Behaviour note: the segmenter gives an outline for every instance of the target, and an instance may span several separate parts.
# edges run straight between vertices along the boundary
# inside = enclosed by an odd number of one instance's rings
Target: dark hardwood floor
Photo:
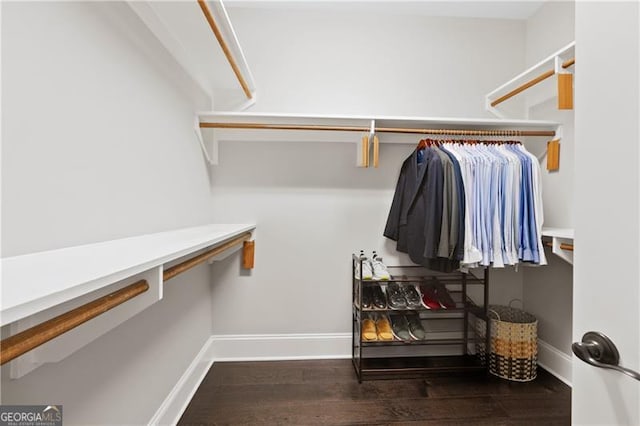
[[[215,363],[200,386],[181,419],[178,425],[223,425],[227,424],[268,425],[345,425],[349,424],[438,425],[570,425],[571,389],[541,368],[537,380],[526,383],[511,382],[489,375],[454,375],[404,380],[381,380],[358,383],[350,360],[318,360],[310,361],[245,362]]]

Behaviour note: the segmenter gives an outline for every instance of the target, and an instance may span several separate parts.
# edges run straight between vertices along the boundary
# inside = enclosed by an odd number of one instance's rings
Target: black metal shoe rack
[[[461,272],[443,273],[428,270],[419,266],[387,266],[392,278],[388,281],[362,280],[362,261],[355,253],[352,257],[352,306],[353,312],[352,345],[352,360],[359,382],[367,380],[423,377],[430,374],[453,372],[487,372],[484,350],[489,347],[489,337],[487,315],[489,283],[489,271],[486,267],[482,278]],[[431,282],[435,279],[445,285],[456,304],[456,308],[431,310],[424,307],[405,310],[417,313],[426,331],[426,338],[422,340],[403,341],[396,338],[390,341],[365,341],[361,337],[362,322],[367,316],[386,315],[390,313],[402,313],[403,310],[385,309],[362,309],[362,290],[364,286],[379,285],[384,286],[390,282],[395,282],[402,286],[411,283],[418,285]],[[484,287],[472,292],[477,300],[473,300],[468,292],[470,286],[480,286]],[[478,324],[477,318],[485,321]],[[484,328],[478,331],[479,324]],[[436,324],[446,324],[444,327]]]

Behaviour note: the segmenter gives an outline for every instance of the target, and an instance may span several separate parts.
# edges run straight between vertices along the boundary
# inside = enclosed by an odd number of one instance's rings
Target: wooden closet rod
[[[247,232],[207,251],[203,253],[167,269],[163,273],[163,281],[166,281],[181,273],[186,271],[203,262],[223,252],[236,245],[242,244],[243,242],[251,237],[251,233]]]
[[[555,136],[556,132],[552,130],[503,130],[439,129],[394,128],[384,127],[374,129],[376,133],[428,134],[435,135],[478,136]],[[336,126],[314,125],[265,124],[259,123],[217,123],[201,122],[200,127],[205,128],[240,129],[258,129],[281,130],[299,130],[322,131],[340,131],[369,132],[371,127],[357,126]]]
[[[248,99],[252,99],[253,96],[246,80],[242,74],[235,59],[218,26],[205,0],[197,0],[200,7],[223,52],[241,86],[243,91]]]
[[[146,280],[141,280],[109,294],[30,328],[5,339],[0,342],[0,366],[29,351],[59,336],[121,304],[147,291],[149,286]]]
[[[555,70],[551,69],[543,73],[529,81],[516,88],[499,98],[491,102],[491,106],[494,107],[499,104],[509,99],[535,85],[547,79],[555,74]],[[575,58],[563,62],[562,67],[566,69],[567,68],[575,64]]]
[[[145,292],[150,288],[146,280],[140,280],[123,288],[73,309],[67,312],[0,341],[0,366],[18,357],[100,315],[121,304]],[[227,241],[197,256],[165,270],[163,274],[163,280],[166,281],[185,271],[234,246],[242,243],[251,237],[251,233],[245,233],[240,236]]]
[[[561,242],[560,247],[562,250],[574,251],[574,246],[573,244],[562,243]],[[548,247],[553,247],[553,244],[549,242],[548,242],[544,244]]]

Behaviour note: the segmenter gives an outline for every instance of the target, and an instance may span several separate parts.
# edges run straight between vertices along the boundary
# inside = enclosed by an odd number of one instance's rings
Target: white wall
[[[523,59],[524,28],[521,21],[430,17],[370,11],[366,2],[346,8],[325,5],[321,2],[311,2],[286,9],[286,2],[281,6],[243,8],[229,7],[229,14],[254,76],[258,90],[258,101],[252,111],[325,113],[332,114],[367,114],[457,117],[491,117],[484,109],[484,95],[521,70]],[[216,109],[222,109],[221,100],[216,99]],[[522,107],[516,99],[514,108]]]
[[[410,263],[395,253],[395,244],[382,237],[401,162],[414,149],[413,145],[382,145],[380,169],[355,169],[355,150],[353,144],[265,143],[257,142],[221,143],[220,165],[212,168],[215,221],[256,221],[258,225],[256,248],[256,267],[251,278],[238,277],[237,259],[231,259],[213,267],[222,284],[213,287],[214,334],[331,333],[351,333],[350,254],[361,249],[380,251],[388,264]],[[290,10],[273,8],[228,10],[258,86],[258,103],[253,110],[322,113],[458,116],[487,116],[483,104],[484,95],[523,68],[524,23],[517,21],[434,18],[350,11],[339,14],[316,8]],[[493,273],[493,302],[504,303],[522,295],[521,275],[510,271]]]
[[[539,319],[538,337],[555,348],[567,354],[571,354],[572,333],[571,328],[572,321],[573,269],[571,265],[552,254],[550,249],[546,249],[549,266],[542,268],[530,268],[525,271],[523,293],[525,310],[534,314]],[[543,169],[542,180],[544,207],[544,227],[574,228],[574,110],[557,110],[556,77],[551,77],[544,87],[536,88],[537,92],[528,97],[529,117],[533,119],[550,120],[563,123],[563,136],[561,142],[559,171],[550,172],[546,171],[546,159],[541,164]],[[547,57],[574,40],[574,3],[565,1],[551,1],[544,4],[533,17],[527,20],[526,47],[527,64],[532,65]],[[543,143],[536,146],[529,144],[529,149],[537,155],[543,154],[546,147]],[[540,360],[552,369],[553,360]],[[547,101],[538,102],[545,97],[540,94],[547,94]],[[580,72],[579,60],[575,72]]]
[[[176,70],[147,31],[133,31],[136,18],[125,4],[65,2],[57,3],[3,2],[2,21],[2,249],[5,256],[202,224],[211,222],[212,205],[207,170],[193,132],[193,110],[207,106],[203,97],[185,97],[190,85],[174,78]],[[164,300],[57,364],[46,365],[18,380],[8,380],[6,365],[2,372],[2,404],[64,404],[65,424],[146,424],[211,333],[211,294],[208,268],[202,267],[174,279],[166,287]]]
[[[575,2],[572,0],[548,0],[527,20],[526,27],[526,67],[531,66],[543,59],[564,46],[575,40],[575,22],[573,18],[575,11]]]

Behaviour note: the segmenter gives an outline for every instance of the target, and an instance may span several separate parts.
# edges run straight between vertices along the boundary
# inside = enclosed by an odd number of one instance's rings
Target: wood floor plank
[[[553,417],[562,416],[567,414],[567,408],[571,403],[571,396],[563,393],[557,393],[552,399],[545,395],[538,394],[528,395],[503,395],[497,400],[502,408],[513,418],[537,418],[541,416],[548,417]]]
[[[218,363],[214,364],[215,369],[214,376],[215,383],[219,384],[236,385],[255,384],[259,383],[264,384],[302,383],[304,369],[299,367],[293,368],[287,365],[282,365],[272,362],[251,362],[246,365],[241,365],[245,363]]]
[[[282,401],[335,401],[346,400],[351,401],[389,399],[418,398],[427,396],[424,381],[403,381],[367,382],[359,384],[353,378],[350,382],[322,383],[286,384],[261,384],[237,386],[218,386],[211,388],[211,393],[216,396],[216,403],[223,404],[230,404],[247,399],[275,402]]]
[[[321,401],[308,401],[297,403],[284,402],[252,404],[247,404],[241,408],[237,404],[216,406],[210,413],[198,412],[188,421],[218,424],[243,424],[266,425],[281,424],[302,425],[324,425],[373,424],[377,422],[393,422],[409,420],[429,420],[479,418],[491,419],[508,417],[495,401],[488,397],[475,397],[458,400],[449,399],[441,400],[419,399],[364,401],[354,404],[350,401],[333,401],[329,403]],[[185,418],[181,424],[190,424]]]
[[[536,394],[540,393],[547,394],[563,393],[570,394],[570,388],[542,369],[537,378],[530,382],[519,382],[509,381],[492,375],[470,376],[459,375],[451,376],[427,378],[427,387],[429,396],[436,396],[440,397],[453,396],[476,395],[500,395],[523,394]]]
[[[179,425],[300,425],[365,425],[436,425],[440,426],[471,425],[487,426],[570,425],[570,389],[548,373],[542,371],[537,380],[529,383],[514,383],[488,375],[474,376],[449,375],[407,380],[381,380],[358,383],[350,360],[322,360],[318,361],[298,361],[215,363],[201,384],[182,417]]]
[[[563,417],[541,417],[535,420],[515,419],[482,419],[478,418],[458,419],[442,420],[442,419],[426,421],[424,420],[407,422],[381,423],[379,425],[392,426],[570,426],[570,419]]]

